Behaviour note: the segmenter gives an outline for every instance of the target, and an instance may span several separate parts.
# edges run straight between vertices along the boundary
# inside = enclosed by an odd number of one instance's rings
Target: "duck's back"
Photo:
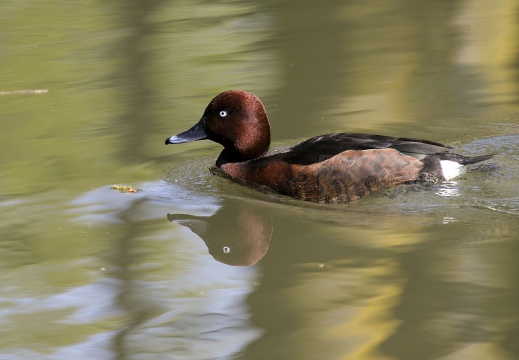
[[[394,149],[404,154],[412,156],[418,159],[421,159],[428,155],[448,152],[451,148],[442,144],[425,140],[406,138],[399,138],[381,135],[362,134],[354,133],[337,133],[313,137],[298,144],[274,154],[279,161],[283,161],[292,164],[308,165],[323,161],[345,151],[352,150],[389,149]]]

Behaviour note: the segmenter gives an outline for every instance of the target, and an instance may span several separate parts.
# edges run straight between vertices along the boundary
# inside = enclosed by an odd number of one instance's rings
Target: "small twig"
[[[38,89],[30,90],[32,89],[27,89],[25,90],[3,91],[0,91],[0,96],[3,95],[13,95],[40,94],[47,93],[48,91],[48,89]]]
[[[141,191],[140,189],[136,189],[128,185],[124,185],[120,186],[119,185],[115,185],[110,188],[111,189],[113,189],[123,193],[127,193],[134,194],[137,192]]]

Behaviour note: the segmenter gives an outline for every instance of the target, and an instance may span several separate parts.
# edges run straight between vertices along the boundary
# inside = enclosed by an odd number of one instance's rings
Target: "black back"
[[[336,134],[330,134],[313,137],[290,148],[267,155],[270,160],[284,161],[290,164],[309,165],[323,161],[345,151],[350,150],[385,149],[391,148],[415,157],[420,158],[433,154],[440,154],[448,152],[450,148],[442,144],[425,140],[405,138],[397,138],[388,136],[351,133],[340,133]]]

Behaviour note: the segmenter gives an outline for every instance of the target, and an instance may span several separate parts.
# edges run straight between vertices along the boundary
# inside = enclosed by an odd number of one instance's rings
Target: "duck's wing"
[[[351,133],[338,133],[318,136],[311,138],[281,152],[274,154],[281,160],[291,164],[295,164],[308,165],[323,161],[347,150],[390,149],[395,149],[405,154],[421,159],[428,155],[445,153],[449,151],[451,148],[442,144],[425,140],[406,138],[397,138],[388,136]]]

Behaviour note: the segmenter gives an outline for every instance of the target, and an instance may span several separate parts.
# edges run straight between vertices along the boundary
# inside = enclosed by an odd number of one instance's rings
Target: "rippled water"
[[[0,359],[411,359],[518,359],[519,147],[517,4],[507,1],[407,3],[301,2],[270,3],[226,2],[66,3],[54,0],[41,3],[8,0],[0,3],[0,100],[1,138],[0,249]],[[216,143],[200,142],[164,147],[164,139],[195,124],[211,97],[231,87],[255,92],[264,102],[272,124],[274,150],[315,135],[333,132],[366,132],[420,138],[446,143],[465,155],[495,154],[494,158],[453,181],[438,186],[396,187],[345,205],[315,205],[246,188],[213,174],[209,170],[221,148]],[[109,188],[115,184],[139,187],[137,194],[123,194]]]

